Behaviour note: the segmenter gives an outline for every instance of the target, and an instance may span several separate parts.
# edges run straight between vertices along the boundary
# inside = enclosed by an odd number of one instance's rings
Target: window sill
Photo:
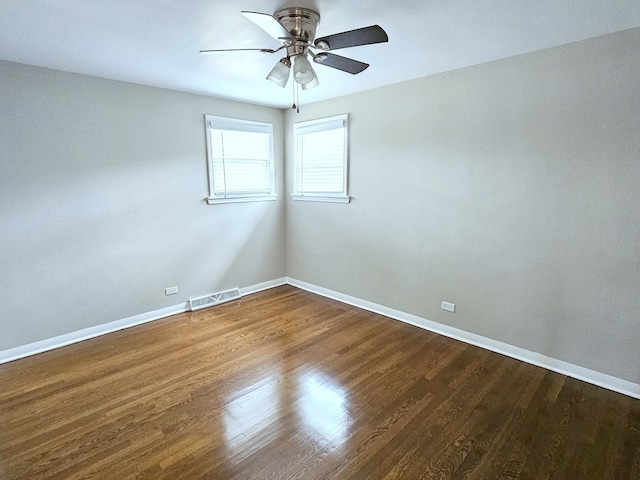
[[[219,204],[234,203],[259,202],[271,201],[275,201],[278,195],[265,195],[263,196],[254,196],[232,197],[208,197],[206,200],[209,205]]]
[[[303,195],[291,194],[292,200],[299,201],[323,202],[334,203],[350,203],[351,196],[323,196]]]

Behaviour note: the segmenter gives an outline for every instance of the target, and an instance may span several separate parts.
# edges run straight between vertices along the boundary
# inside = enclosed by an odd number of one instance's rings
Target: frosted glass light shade
[[[283,58],[276,64],[266,78],[272,81],[282,88],[286,87],[290,73],[290,69],[291,63],[287,58]]]
[[[320,84],[319,83],[317,76],[314,71],[314,74],[313,79],[309,82],[302,85],[301,86],[303,90],[308,90],[316,87]]]
[[[304,85],[313,81],[316,75],[309,62],[305,55],[297,55],[294,59],[294,80],[298,83],[304,87]]]

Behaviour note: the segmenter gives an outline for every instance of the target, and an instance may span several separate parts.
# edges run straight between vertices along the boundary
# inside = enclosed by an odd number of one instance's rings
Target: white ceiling
[[[270,13],[287,5],[314,8],[322,17],[317,33],[321,36],[375,24],[381,25],[388,33],[389,43],[344,49],[335,53],[369,63],[372,67],[355,76],[326,67],[315,66],[321,86],[301,93],[301,103],[308,103],[424,76],[640,26],[640,0],[399,0],[392,2],[381,0],[273,0],[0,0],[0,59],[119,80],[285,108],[291,105],[292,88],[282,89],[264,79],[280,56],[250,52],[238,52],[212,56],[198,54],[201,49],[236,48],[277,48],[279,44],[242,15],[241,9]]]

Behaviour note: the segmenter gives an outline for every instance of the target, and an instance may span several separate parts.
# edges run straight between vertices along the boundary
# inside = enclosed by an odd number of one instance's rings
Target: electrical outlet
[[[455,304],[443,301],[441,307],[444,310],[451,312],[455,312]]]
[[[169,287],[165,288],[165,296],[173,295],[178,293],[178,287],[176,286],[171,286],[173,287]]]

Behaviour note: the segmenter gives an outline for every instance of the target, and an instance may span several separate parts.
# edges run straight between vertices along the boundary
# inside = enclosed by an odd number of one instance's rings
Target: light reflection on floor
[[[239,441],[249,440],[257,433],[255,427],[264,423],[268,418],[278,414],[280,407],[278,391],[279,386],[276,376],[269,376],[233,394],[234,400],[227,403],[222,413],[222,417],[227,443],[235,444]]]
[[[330,441],[334,445],[340,445],[346,441],[349,427],[352,423],[345,390],[336,382],[319,373],[302,369],[294,374],[282,375],[278,372],[261,379],[239,391],[234,392],[230,401],[225,406],[222,412],[222,418],[227,446],[236,451],[240,451],[266,429],[273,430],[274,422],[291,422],[298,430],[297,434],[305,438],[312,437],[314,443],[325,444]]]
[[[346,406],[346,396],[344,390],[331,381],[320,382],[316,377],[312,377],[302,384],[307,391],[297,402],[297,409],[303,424],[313,431],[319,440],[321,436],[337,445],[341,444],[346,440],[346,436],[351,419]]]

